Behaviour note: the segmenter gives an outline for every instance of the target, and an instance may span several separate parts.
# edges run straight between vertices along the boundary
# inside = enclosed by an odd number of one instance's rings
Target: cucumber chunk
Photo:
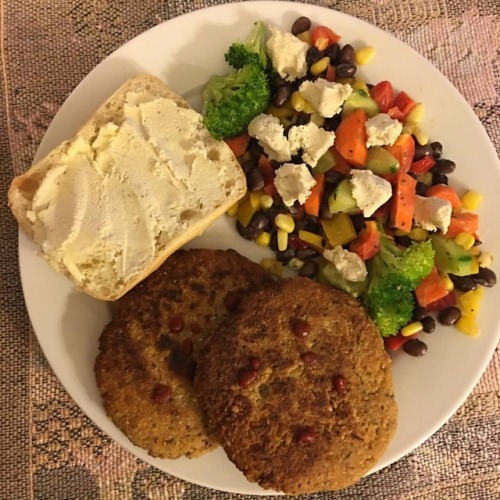
[[[364,110],[369,118],[374,116],[379,113],[379,108],[375,101],[364,91],[360,89],[355,89],[352,93],[346,100],[344,103],[342,113],[342,118],[343,118],[351,113],[355,110],[360,108]]]
[[[477,266],[472,256],[462,247],[452,239],[436,234],[431,235],[431,242],[435,252],[435,263],[437,268],[440,272],[453,274],[459,276],[466,276],[474,273]]]
[[[358,213],[359,209],[356,201],[352,195],[352,190],[350,180],[347,178],[341,181],[330,196],[328,200],[330,213],[334,214],[337,213]]]
[[[373,146],[368,149],[368,155],[366,165],[367,168],[377,175],[385,175],[395,173],[398,171],[400,166],[398,160],[387,150],[380,146]]]

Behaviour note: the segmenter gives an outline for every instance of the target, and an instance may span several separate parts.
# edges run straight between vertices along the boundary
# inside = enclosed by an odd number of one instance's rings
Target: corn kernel
[[[422,323],[418,321],[417,321],[410,323],[401,329],[400,333],[404,336],[410,336],[420,332],[423,328]]]
[[[255,238],[255,242],[260,246],[265,247],[269,247],[271,239],[271,234],[268,232],[263,231]]]
[[[446,290],[446,291],[450,292],[454,290],[454,284],[452,280],[450,278],[448,274],[444,273],[445,274],[440,274],[440,276]]]
[[[338,83],[353,85],[355,81],[355,79],[351,77],[347,77],[343,78],[337,78],[336,81]]]
[[[480,246],[472,246],[468,251],[471,256],[475,257],[479,257],[481,254],[481,250]]]
[[[475,240],[474,236],[468,233],[462,232],[461,232],[457,234],[457,235],[454,239],[456,243],[466,250],[470,249],[474,246]]]
[[[295,111],[299,112],[303,111],[306,105],[306,101],[304,97],[301,95],[299,91],[295,91],[292,95],[291,98],[291,102],[292,106]]]
[[[414,123],[407,123],[409,122],[403,124],[402,133],[413,134],[414,134],[417,129],[418,129],[419,125]]]
[[[283,272],[283,267],[282,263],[272,258],[265,258],[260,261],[260,266],[264,269],[279,277],[281,277]]]
[[[254,208],[260,208],[260,193],[256,192],[251,192],[249,195],[250,201],[250,205]]]
[[[306,43],[309,45],[312,45],[311,33],[308,29],[308,31],[306,31],[296,35],[297,38]]]
[[[489,252],[482,252],[478,257],[478,265],[483,268],[490,268],[493,262],[493,255]]]
[[[310,121],[317,125],[318,127],[322,127],[325,121],[325,118],[318,113],[317,112],[313,112],[310,116]]]
[[[470,269],[470,273],[473,274],[477,274],[479,271],[479,267],[478,260],[477,258],[473,256],[473,261],[471,262]]]
[[[288,245],[288,233],[282,229],[278,229],[277,234],[277,242],[278,250],[281,251],[285,251]]]
[[[329,38],[327,37],[319,37],[315,40],[314,44],[316,47],[317,48],[321,51],[326,49],[330,43]]]
[[[429,172],[426,172],[417,176],[417,181],[421,182],[428,186],[430,186],[432,183],[433,177],[432,172],[428,171]]]
[[[240,203],[238,210],[237,217],[238,215],[238,220],[243,227],[247,227],[256,211],[258,210],[258,207],[252,206],[250,197],[248,193]]]
[[[456,328],[463,333],[471,337],[475,337],[479,336],[480,332],[479,327],[476,322],[475,319],[470,316],[462,315],[459,320],[455,324]]]
[[[421,128],[417,128],[413,133],[413,134],[417,140],[418,143],[423,146],[424,145],[428,144],[429,140],[428,136]]]
[[[289,119],[295,116],[296,113],[291,104],[288,100],[284,106],[279,108],[273,105],[269,105],[266,110],[266,114],[274,116],[280,119],[287,118]]]
[[[428,231],[420,227],[413,227],[407,235],[412,240],[416,242],[422,242],[427,240],[428,238]]]
[[[236,202],[226,211],[227,215],[232,216],[230,217],[235,217],[238,213],[239,206],[239,202]]]
[[[461,311],[463,315],[469,316],[474,319],[476,318],[480,307],[480,304],[484,294],[484,287],[477,287],[477,288],[464,293],[459,296],[458,301]]]
[[[330,58],[328,57],[323,57],[311,65],[310,70],[311,74],[314,75],[319,75],[325,71],[328,67],[330,63]]]
[[[464,195],[461,200],[464,208],[468,210],[473,210],[471,211],[477,210],[482,201],[483,196],[475,191],[469,190]]]
[[[405,119],[405,123],[408,123],[420,125],[422,122],[424,114],[425,108],[424,104],[422,103],[416,103],[415,105],[408,114]]]
[[[261,192],[260,199],[260,204],[261,208],[266,209],[270,209],[273,204],[273,198],[269,195],[262,193]]]
[[[361,90],[365,92],[365,93],[369,95],[369,93],[370,93],[367,85],[365,81],[361,79],[355,79],[355,80],[352,86],[354,88],[352,89]]]
[[[292,233],[295,227],[295,222],[292,216],[287,214],[279,213],[281,214],[276,215],[274,221],[277,227],[287,233]]]
[[[375,56],[376,52],[375,48],[371,46],[365,46],[355,51],[355,56],[354,56],[356,64],[360,65],[364,65],[371,61],[371,59]]]
[[[296,257],[294,257],[289,261],[288,265],[291,269],[295,270],[299,270],[304,266],[304,262],[300,259]]]

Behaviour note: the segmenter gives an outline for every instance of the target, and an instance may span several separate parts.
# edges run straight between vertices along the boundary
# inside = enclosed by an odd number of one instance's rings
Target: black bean
[[[425,193],[428,187],[426,184],[420,181],[418,181],[415,189],[417,195],[424,196]]]
[[[279,249],[276,253],[276,260],[283,263],[284,265],[288,264],[291,259],[295,256],[295,251],[293,248],[289,247],[282,251],[280,250]]]
[[[435,330],[436,326],[436,322],[434,318],[430,316],[426,316],[422,318],[421,318],[420,322],[421,322],[423,329],[424,333],[433,333]]]
[[[308,214],[304,216],[304,219],[306,223],[306,230],[307,230],[314,233],[318,233],[320,230],[321,226],[319,222],[318,223],[318,218],[312,215]]]
[[[337,114],[333,116],[325,119],[323,124],[323,128],[327,131],[335,131],[340,123],[341,122],[341,118],[340,114]]]
[[[439,159],[436,161],[436,165],[432,168],[433,172],[436,172],[442,174],[446,174],[446,175],[451,173],[455,170],[456,166],[455,162],[451,160],[445,159]]]
[[[351,215],[350,216],[351,220],[356,231],[358,233],[366,227],[365,220],[364,216],[361,214],[353,214]]]
[[[461,291],[466,292],[476,289],[477,283],[473,276],[458,276],[453,274],[449,274],[450,279],[454,284],[455,288]]]
[[[432,177],[432,183],[433,185],[440,184],[448,185],[448,177],[444,174],[437,172],[433,172]]]
[[[283,85],[285,85],[289,84],[289,82],[283,78],[276,74],[272,79],[271,82],[272,86],[276,89]]]
[[[271,207],[265,210],[264,211],[265,216],[270,220],[274,220],[274,219],[278,214],[283,213],[285,212],[284,208],[280,205],[274,203]]]
[[[461,316],[461,312],[459,308],[452,306],[441,310],[438,314],[438,320],[442,325],[449,326],[453,325],[459,320]]]
[[[402,247],[407,248],[411,245],[412,241],[408,236],[404,235],[402,236],[395,236],[395,242]]]
[[[301,16],[296,19],[292,26],[291,30],[292,34],[297,35],[309,30],[311,26],[311,22],[309,18],[304,16]]]
[[[279,108],[283,107],[286,104],[290,97],[292,93],[292,86],[290,85],[281,85],[277,90],[274,95],[273,101],[275,106]]]
[[[421,145],[417,143],[416,144],[415,146],[414,161],[417,161],[423,158],[432,154],[432,149],[430,145]]]
[[[254,158],[258,158],[262,155],[264,151],[262,147],[258,143],[256,139],[251,139],[249,143],[248,151]]]
[[[403,344],[403,350],[408,354],[415,357],[420,357],[426,354],[428,349],[427,345],[423,342],[418,339],[411,339]]]
[[[420,320],[428,315],[428,314],[424,307],[418,306],[414,309],[412,317],[413,321],[420,321]]]
[[[302,205],[299,205],[296,210],[294,210],[291,214],[294,221],[298,221],[303,219],[305,215],[304,208]]]
[[[299,276],[304,277],[312,278],[313,277],[317,274],[318,270],[318,264],[313,260],[307,260],[302,267],[299,272]]]
[[[432,150],[432,156],[436,159],[440,158],[442,154],[443,150],[443,147],[441,143],[436,141],[429,144]]]
[[[238,220],[236,225],[238,232],[242,237],[246,239],[251,240],[255,239],[261,232],[265,230],[266,226],[269,224],[269,220],[266,216],[262,211],[257,211],[253,216],[249,224],[245,228]]]
[[[331,186],[333,189],[340,181],[344,179],[344,176],[340,173],[334,170],[330,170],[325,173],[325,182],[332,185]]]
[[[308,260],[317,256],[317,252],[312,248],[310,247],[306,247],[308,248],[301,248],[296,250],[295,255],[298,258],[303,261],[304,261]]]
[[[323,52],[313,45],[313,46],[309,47],[306,53],[306,62],[308,66],[310,66],[323,57]]]
[[[330,58],[330,62],[333,64],[339,62],[340,54],[341,52],[340,47],[338,43],[332,43],[325,49],[324,54],[326,56]]]
[[[249,171],[246,175],[247,187],[250,192],[257,192],[262,190],[264,186],[264,179],[261,170],[257,167]]]
[[[312,115],[303,112],[299,112],[297,115],[295,123],[295,125],[299,126],[302,125],[306,125],[310,120],[310,116]]]
[[[485,287],[491,287],[495,285],[497,281],[496,274],[491,269],[487,268],[480,267],[478,273],[473,275],[472,276],[476,282],[478,284]]]
[[[255,168],[257,168],[257,159],[255,158],[251,158],[241,163],[241,165],[243,170],[245,174],[247,174],[252,170]]]
[[[357,70],[357,67],[353,64],[344,62],[340,62],[336,67],[336,75],[340,78],[348,78],[354,76]]]
[[[341,49],[339,59],[340,63],[347,63],[351,64],[354,62],[354,58],[355,52],[353,46],[349,44],[345,44]]]
[[[328,199],[324,200],[323,200],[320,206],[320,217],[323,219],[328,219],[326,220],[332,219],[333,215],[330,211],[329,206]]]

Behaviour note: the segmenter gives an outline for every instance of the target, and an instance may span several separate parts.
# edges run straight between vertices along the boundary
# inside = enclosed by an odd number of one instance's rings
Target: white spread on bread
[[[80,137],[69,143],[59,162],[47,172],[34,195],[30,209],[26,215],[32,224],[35,242],[39,244],[44,254],[67,270],[75,282],[81,284],[94,281],[122,283],[141,273],[151,265],[161,248],[166,247],[170,239],[222,205],[236,184],[227,177],[227,153],[225,144],[213,139],[203,125],[201,115],[193,110],[179,106],[171,99],[142,92],[131,92],[126,93],[121,124],[110,122],[98,128],[97,136],[90,140]]]

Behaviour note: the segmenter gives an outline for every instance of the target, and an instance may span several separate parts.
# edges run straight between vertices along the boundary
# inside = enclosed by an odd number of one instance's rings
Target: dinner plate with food
[[[495,151],[477,117],[453,85],[425,59],[392,36],[367,23],[328,8],[290,2],[240,2],[204,9],[162,23],[122,46],[96,67],[71,94],[49,127],[31,169],[12,180],[8,204],[20,225],[20,270],[27,308],[38,340],[52,368],[76,403],[105,433],[143,460],[179,478],[223,491],[253,494],[280,492],[295,494],[343,489],[406,455],[440,428],[464,401],[490,361],[500,335],[494,256],[500,252],[500,236],[495,227],[495,198],[500,188],[500,167]]]

